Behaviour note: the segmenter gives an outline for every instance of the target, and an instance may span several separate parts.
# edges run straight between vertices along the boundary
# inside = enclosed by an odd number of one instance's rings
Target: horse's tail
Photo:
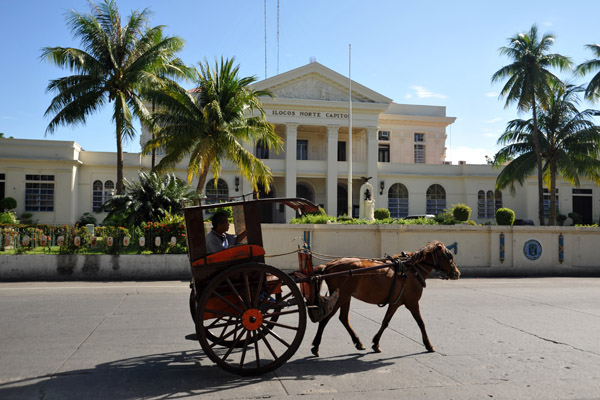
[[[317,266],[313,267],[313,273],[316,275],[322,275],[324,274],[327,267],[327,265],[322,264]],[[316,293],[320,293],[320,291],[323,279],[317,279],[315,289]]]

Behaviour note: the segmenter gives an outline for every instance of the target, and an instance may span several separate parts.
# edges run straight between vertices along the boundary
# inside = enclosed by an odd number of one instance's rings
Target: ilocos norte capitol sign
[[[293,116],[313,118],[320,118],[343,119],[348,119],[349,115],[348,113],[319,112],[309,111],[284,110],[279,110],[273,109],[271,111],[271,115],[280,116]]]

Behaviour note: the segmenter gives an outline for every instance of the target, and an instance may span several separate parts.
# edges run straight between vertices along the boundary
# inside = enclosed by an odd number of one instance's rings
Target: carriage
[[[383,277],[393,266],[395,275],[401,273],[397,266],[403,266],[401,255],[377,262],[367,268],[334,270],[313,268],[311,250],[305,245],[298,247],[299,270],[288,273],[266,263],[261,226],[262,207],[278,204],[282,207],[288,206],[301,213],[318,211],[318,207],[310,201],[299,198],[274,198],[243,200],[188,207],[184,209],[188,246],[188,252],[192,275],[190,287],[190,311],[195,324],[197,338],[205,354],[222,369],[240,375],[256,375],[271,371],[281,366],[295,354],[303,339],[307,322],[307,314],[313,322],[319,322],[319,338],[328,319],[337,309],[336,301],[345,290],[342,286],[334,292],[329,286],[331,296],[320,296],[321,281],[340,276],[356,278],[361,273],[378,272]],[[236,245],[211,254],[207,253],[205,218],[220,207],[232,207],[235,233],[246,232],[245,239]],[[395,276],[393,286],[388,289],[390,298],[397,295],[396,305],[412,282],[408,275],[404,275],[402,290],[398,296]],[[348,324],[347,328],[356,344],[355,335]]]

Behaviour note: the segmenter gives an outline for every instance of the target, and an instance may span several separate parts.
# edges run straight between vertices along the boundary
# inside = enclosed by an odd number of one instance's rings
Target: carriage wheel
[[[235,343],[233,340],[222,339],[227,333],[227,329],[220,334],[221,338],[216,336],[209,330],[206,333],[207,339],[211,342],[215,343],[218,345],[228,347]],[[190,311],[193,321],[196,326],[196,311],[198,306],[198,302],[195,298],[193,288],[190,293],[189,303]],[[227,323],[231,321],[231,316],[222,315],[216,317],[213,321],[213,325],[223,323]],[[277,322],[280,315],[276,314],[267,318],[268,321]],[[281,299],[281,293],[275,294],[275,299],[277,300]],[[237,347],[242,347],[244,343],[238,343],[234,345]],[[198,339],[199,337],[198,331],[196,332]]]
[[[197,316],[209,315],[215,317],[210,319],[197,318],[196,327],[200,344],[208,357],[223,369],[239,375],[255,375],[274,370],[283,364],[296,352],[302,341],[306,326],[306,311],[302,296],[295,282],[284,272],[274,267],[259,263],[247,263],[228,269],[212,280],[203,292],[198,304]],[[215,308],[215,301],[222,305]]]

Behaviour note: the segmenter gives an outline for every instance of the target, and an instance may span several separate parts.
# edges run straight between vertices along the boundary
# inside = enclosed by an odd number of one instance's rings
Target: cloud
[[[499,117],[494,117],[496,118],[493,118],[489,120],[484,121],[485,123],[492,124],[499,122],[503,119]]]
[[[485,93],[485,96],[488,97],[498,97],[499,95],[499,93],[493,92],[489,92]]]
[[[485,137],[496,138],[501,135],[500,134],[495,132],[491,132],[487,131],[489,132],[484,132],[483,135]]]
[[[446,157],[446,161],[452,161],[452,165],[458,165],[459,161],[465,161],[469,164],[487,164],[485,156],[494,157],[495,151],[489,149],[477,148],[470,148],[462,146],[448,148]]]
[[[418,98],[436,98],[445,99],[449,96],[443,94],[437,93],[435,93],[423,87],[419,86],[412,86],[411,88],[417,93],[415,93]]]
[[[412,94],[408,93],[405,95],[406,100],[407,99],[408,99],[412,98]]]
[[[546,21],[542,23],[544,24],[542,25],[549,27],[550,27],[554,24],[550,21]]]

